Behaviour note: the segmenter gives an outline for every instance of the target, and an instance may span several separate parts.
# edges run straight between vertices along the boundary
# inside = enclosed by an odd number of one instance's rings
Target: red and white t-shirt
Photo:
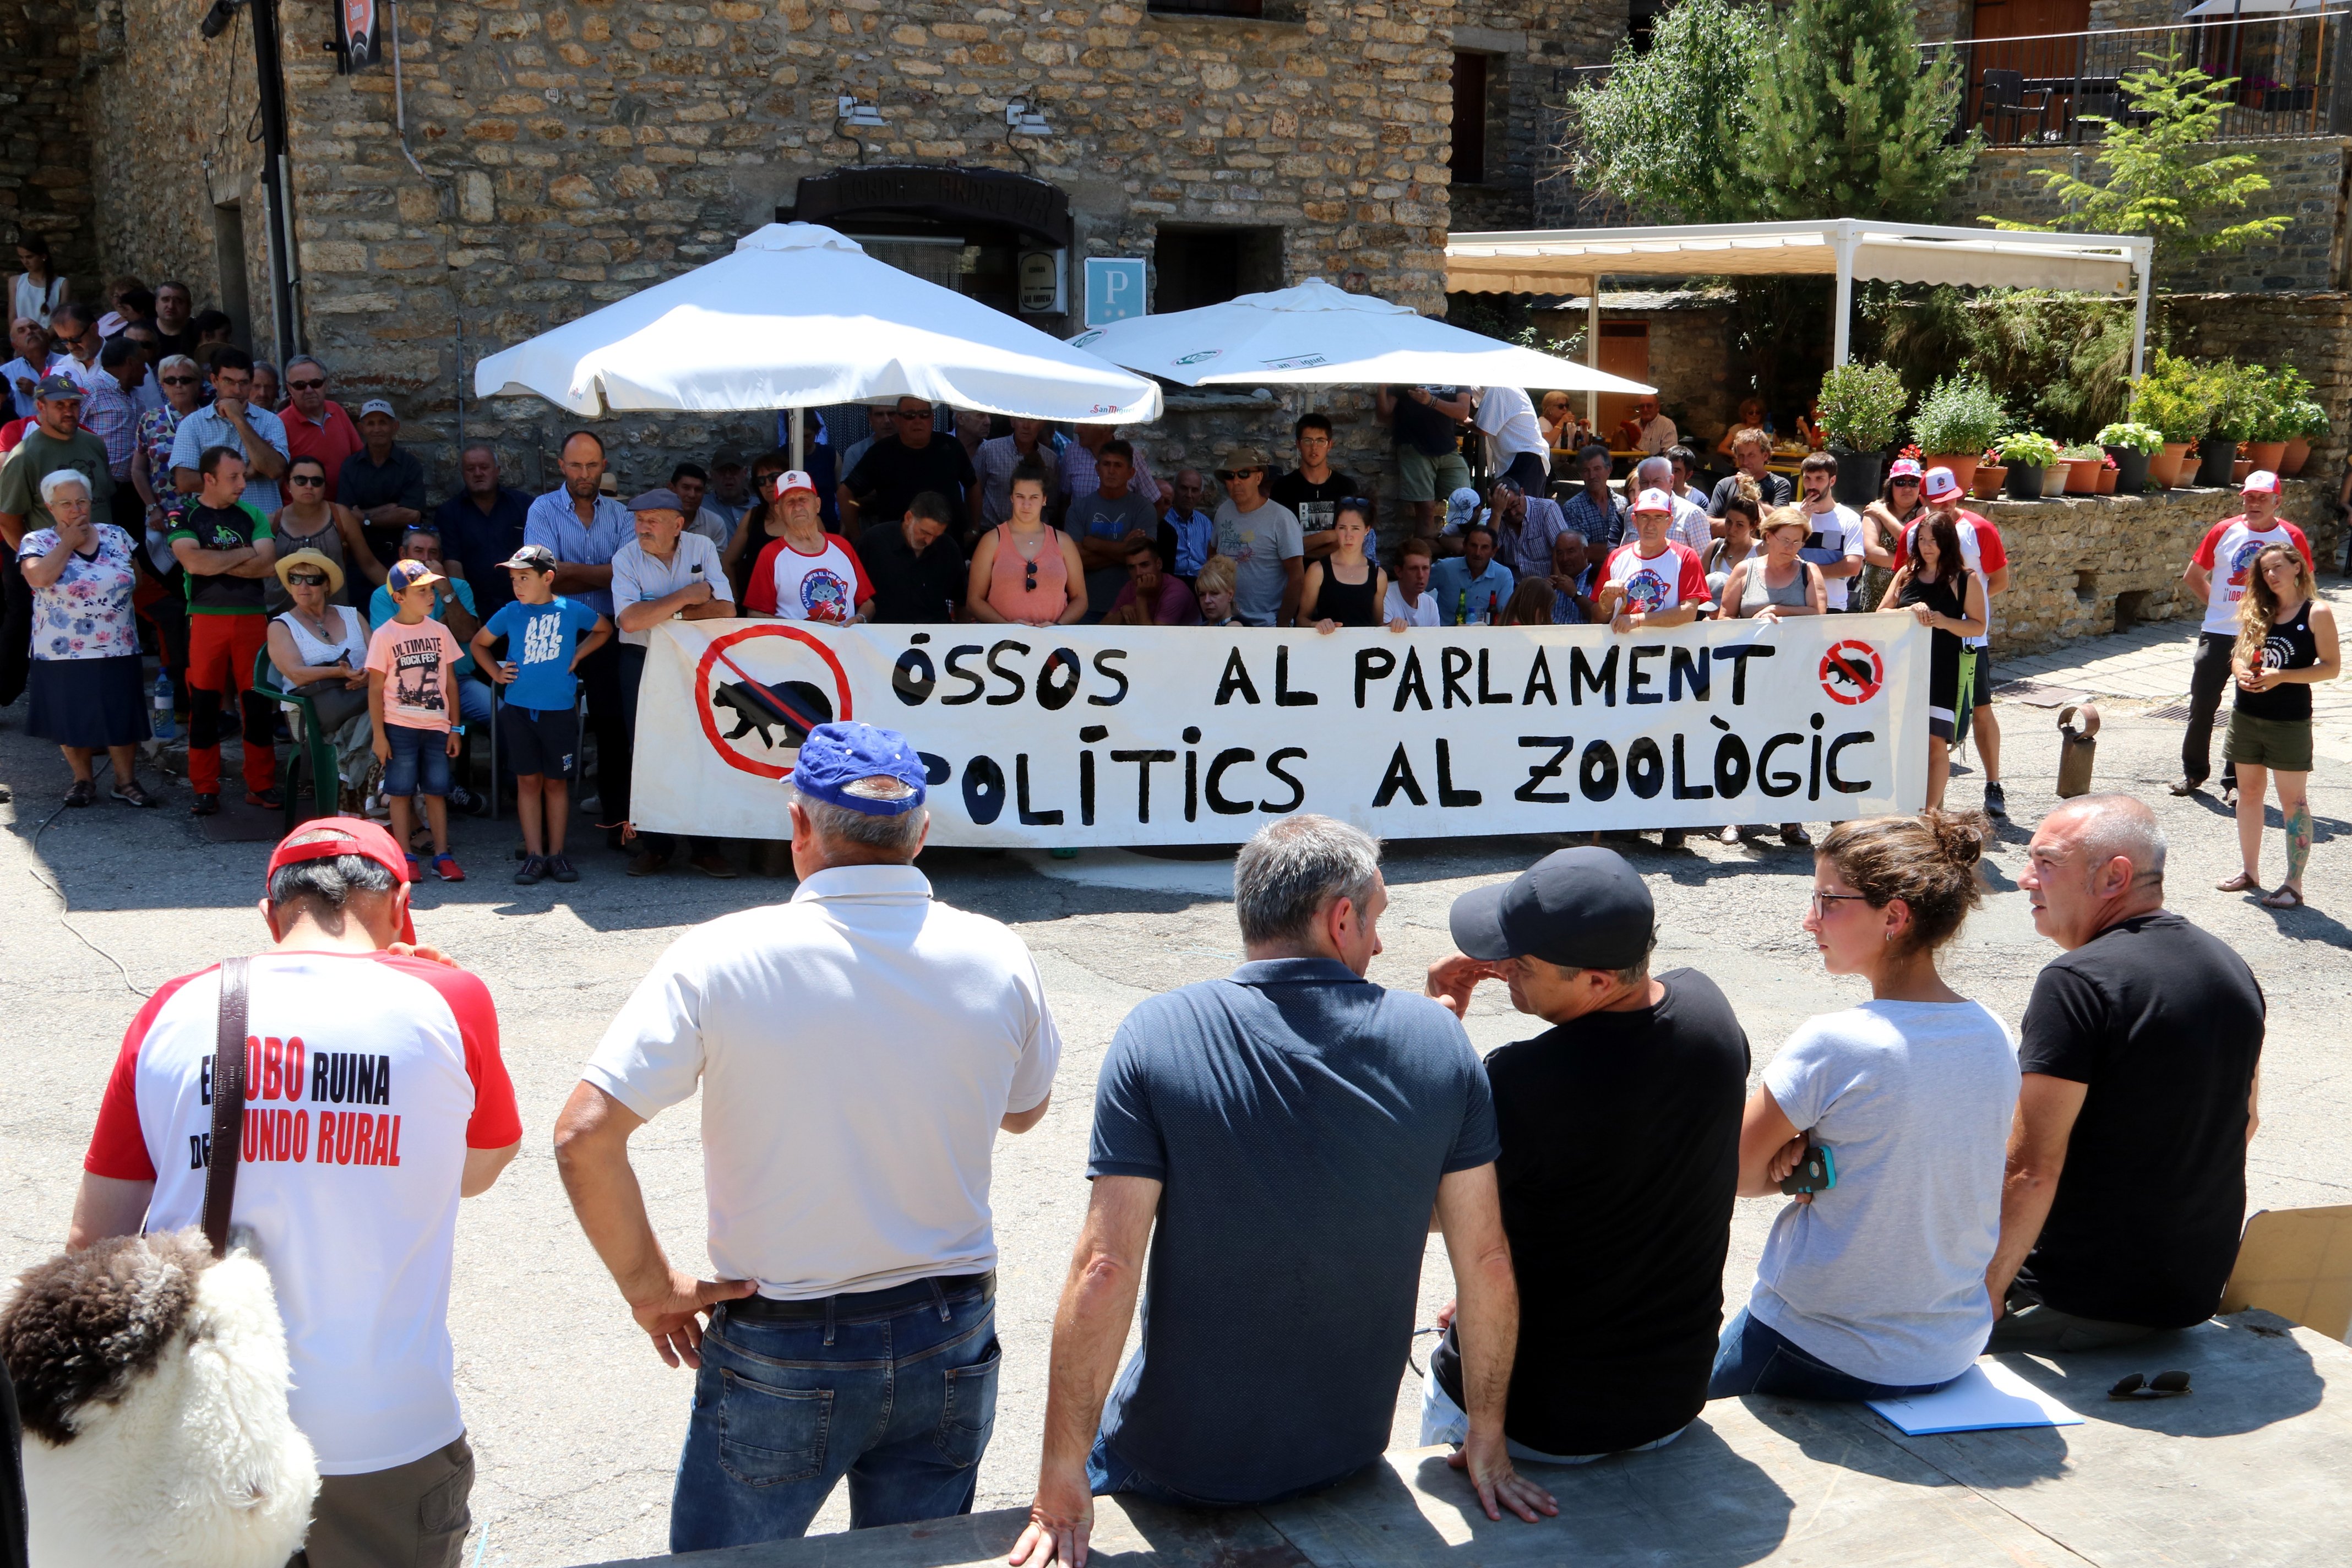
[[[253,1246],[273,1279],[292,1362],[291,1416],[314,1446],[322,1475],[366,1474],[415,1461],[462,1434],[446,1318],[462,1171],[467,1148],[505,1148],[521,1137],[514,1091],[499,1054],[498,1021],[488,991],[476,976],[433,962],[376,954],[288,952],[257,956],[248,978],[247,1106],[232,1222],[253,1232]],[[152,1233],[200,1225],[212,1115],[211,1089],[220,985],[216,966],[161,987],[131,1024],[105,1091],[84,1168],[97,1176],[155,1183],[143,1228]]]
[[[1711,597],[1698,556],[1685,544],[1669,540],[1658,555],[1642,556],[1638,540],[1621,544],[1608,558],[1603,582],[1623,588],[1623,597],[1616,607],[1617,613],[1642,612],[1647,614],[1675,610],[1685,605],[1711,603]]]
[[[786,618],[843,624],[854,619],[857,607],[875,594],[854,547],[841,535],[825,533],[823,549],[814,554],[801,552],[782,537],[770,542],[758,559],[744,595],[744,608]]]
[[[1962,509],[1955,521],[1965,568],[1985,580],[1988,635],[1963,640],[1968,647],[1983,647],[1989,646],[1993,593],[1989,575],[2009,565],[2005,546],[1997,528],[1985,517]],[[1921,520],[1916,520],[1905,528],[1893,552],[1895,569],[1900,570],[1914,552],[1913,540]]]
[[[2313,558],[2305,535],[2295,525],[2275,517],[2270,529],[2256,531],[2242,514],[2218,521],[2203,538],[2191,559],[2209,573],[2211,586],[2201,630],[2206,634],[2235,637],[2239,627],[2239,613],[2254,558],[2263,546],[2293,542],[2309,563]]]

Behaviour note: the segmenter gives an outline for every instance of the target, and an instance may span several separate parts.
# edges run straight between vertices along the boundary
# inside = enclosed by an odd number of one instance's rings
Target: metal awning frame
[[[1850,359],[1853,285],[1856,278],[1994,287],[2032,286],[2105,294],[2129,285],[2136,297],[2131,373],[2140,374],[2144,361],[2154,239],[2146,236],[2038,233],[1842,218],[1799,222],[1456,234],[1447,244],[1448,291],[1585,293],[1588,363],[1598,369],[1601,279],[1609,276],[1833,276],[1833,365]],[[1972,279],[1967,273],[2015,273],[2027,268],[2074,277],[2076,281],[2017,284],[1991,276]],[[1597,421],[1597,395],[1588,395],[1588,418]]]

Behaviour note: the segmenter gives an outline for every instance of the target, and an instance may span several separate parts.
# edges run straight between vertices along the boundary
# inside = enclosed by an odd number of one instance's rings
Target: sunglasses
[[[894,416],[899,420],[929,422],[934,416],[930,410],[912,411],[894,411]]]
[[[287,580],[289,584],[295,586],[324,586],[329,580],[325,575],[317,574],[289,574]]]
[[[1217,478],[1222,481],[1228,482],[1239,479],[1258,479],[1264,470],[1255,468],[1218,472]]]
[[[310,475],[289,475],[285,482],[289,486],[323,488],[326,482],[324,476]]]
[[[322,378],[304,381],[291,381],[286,384],[290,391],[308,391],[322,389],[326,384]]]
[[[1918,487],[1922,482],[1921,479],[1911,477],[1895,477],[1890,481],[1891,485],[1898,487]]]
[[[1025,563],[1024,592],[1034,591],[1037,586],[1038,563],[1034,559]]]
[[[171,375],[161,377],[161,384],[169,386],[174,385],[183,386],[196,384],[196,377],[186,375]]]

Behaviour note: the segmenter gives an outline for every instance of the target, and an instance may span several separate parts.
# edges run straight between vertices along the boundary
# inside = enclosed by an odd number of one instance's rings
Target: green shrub
[[[2273,394],[2273,377],[2266,367],[2259,364],[2240,365],[2232,359],[2208,365],[2205,372],[2213,403],[2212,433],[2217,437],[2241,442],[2273,438],[2264,434],[2277,419],[2277,406]]]
[[[2095,438],[2098,445],[2147,455],[2156,454],[2165,443],[2165,437],[2159,429],[2147,424],[2123,422],[2107,425],[2099,430]]]
[[[1922,397],[1912,419],[1912,436],[1925,455],[1977,453],[1997,437],[2010,416],[1985,382],[1965,373],[1941,378]]]
[[[2202,366],[2158,348],[2152,353],[2147,370],[2134,382],[2130,407],[2132,421],[2157,428],[2166,444],[2200,442],[2212,427],[2215,410],[2214,386]]]
[[[1882,451],[1895,441],[1901,429],[1901,416],[1910,398],[1898,373],[1889,366],[1851,362],[1830,371],[1822,381],[1818,397],[1821,426],[1832,445],[1857,454]]]
[[[2044,436],[2029,432],[2015,432],[2001,437],[1999,444],[2000,456],[2006,464],[2045,469],[2059,459],[2062,448],[2058,443]]]
[[[2315,400],[2305,399],[2284,405],[2279,428],[2282,433],[2271,438],[2316,440],[2326,437],[2330,432],[2330,422],[2325,407]]]
[[[2075,444],[2065,447],[2059,454],[2061,460],[2071,462],[2095,460],[2104,460],[2106,455],[2101,446],[2093,444]]]

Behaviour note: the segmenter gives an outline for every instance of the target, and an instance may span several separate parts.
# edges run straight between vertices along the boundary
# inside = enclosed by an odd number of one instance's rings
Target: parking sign
[[[1089,258],[1085,259],[1085,326],[1092,328],[1145,314],[1146,263],[1142,258]]]

